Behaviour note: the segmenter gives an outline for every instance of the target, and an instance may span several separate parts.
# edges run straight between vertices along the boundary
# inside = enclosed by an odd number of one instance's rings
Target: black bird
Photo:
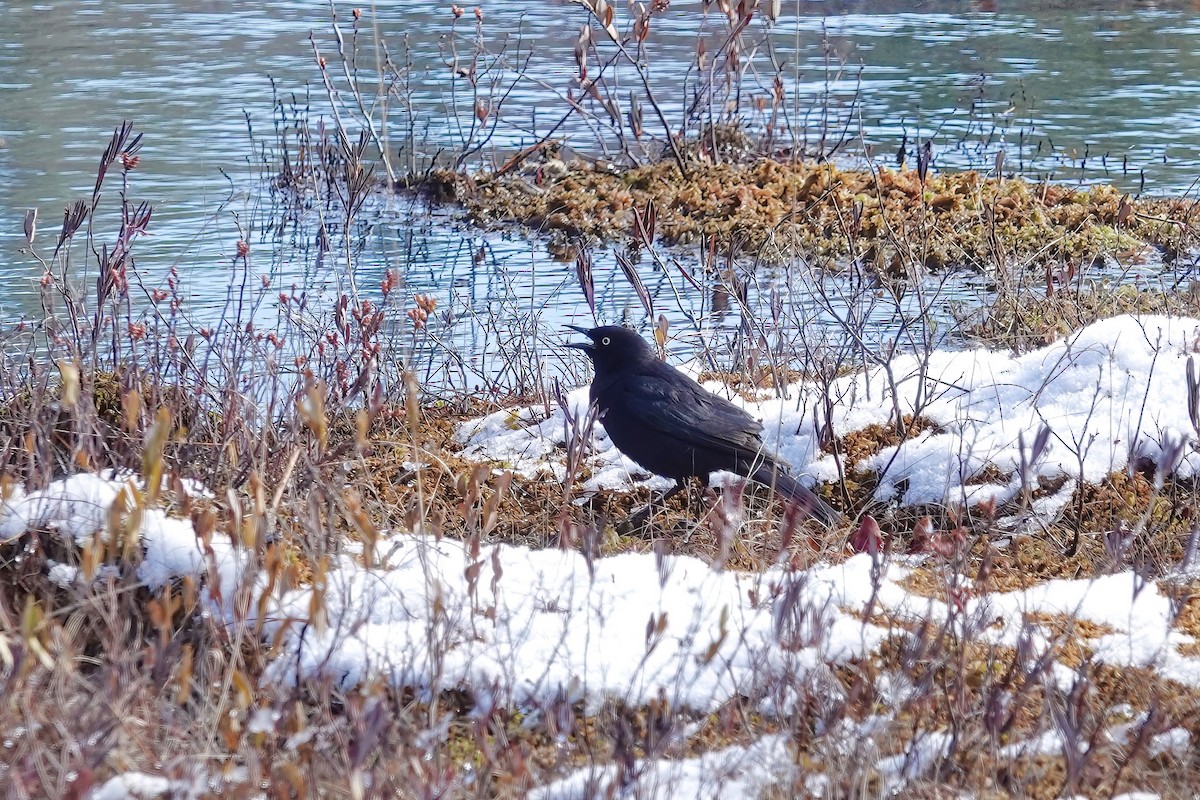
[[[839,514],[808,489],[798,484],[776,456],[764,450],[761,423],[730,402],[705,390],[694,380],[659,360],[644,339],[632,331],[615,325],[590,329],[567,326],[587,336],[591,342],[568,344],[591,357],[595,373],[589,395],[610,438],[620,451],[650,472],[679,482],[664,498],[680,490],[689,478],[699,476],[707,486],[711,472],[731,471],[774,489],[827,527],[839,520]]]

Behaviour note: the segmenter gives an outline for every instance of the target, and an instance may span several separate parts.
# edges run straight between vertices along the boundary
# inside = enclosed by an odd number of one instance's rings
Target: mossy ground
[[[985,796],[1055,797],[1067,789],[1118,791],[1159,787],[1165,792],[1200,773],[1194,757],[1116,745],[1098,733],[1128,717],[1152,713],[1154,733],[1179,727],[1200,736],[1200,693],[1145,669],[1112,667],[1095,661],[1095,644],[1106,626],[1061,615],[1031,615],[1023,622],[1049,642],[1046,663],[1081,676],[1075,695],[1053,693],[1011,649],[989,645],[955,627],[899,618],[879,608],[863,619],[894,633],[874,655],[832,669],[839,699],[833,707],[817,694],[802,700],[794,719],[762,715],[750,698],[738,698],[708,715],[655,703],[630,708],[612,700],[592,710],[567,702],[550,721],[500,707],[482,715],[467,694],[443,693],[434,703],[380,687],[362,687],[346,695],[318,685],[307,687],[304,703],[288,702],[273,737],[250,734],[232,709],[215,724],[216,747],[260,763],[279,797],[335,785],[333,774],[310,769],[316,744],[287,749],[282,738],[320,727],[351,736],[372,704],[385,704],[390,735],[414,737],[435,716],[446,720],[446,742],[425,766],[445,778],[487,769],[489,796],[517,796],[551,776],[583,766],[646,757],[683,758],[750,741],[766,733],[788,732],[801,771],[826,772],[837,780],[839,757],[822,725],[886,717],[890,746],[871,757],[903,754],[930,731],[959,731],[963,737],[938,774],[923,784],[933,796],[951,786]],[[782,562],[798,567],[837,562],[851,556],[852,521],[831,532],[805,524],[784,542],[784,509],[764,492],[748,491],[744,523],[727,526],[714,492],[696,487],[658,508],[638,530],[622,530],[622,520],[649,498],[645,492],[603,492],[578,503],[551,474],[506,478],[503,471],[463,459],[454,434],[459,423],[493,408],[442,406],[411,413],[400,409],[380,414],[363,438],[350,422],[331,426],[331,451],[344,437],[346,457],[326,463],[319,486],[343,485],[339,502],[320,505],[330,534],[363,541],[420,530],[450,537],[534,546],[595,546],[597,556],[628,551],[681,553],[734,569],[759,570]],[[848,487],[819,487],[852,518],[865,509],[878,512],[885,535],[884,558],[908,550],[919,518],[930,514],[938,528],[960,523],[968,531],[957,553],[928,555],[902,583],[909,592],[953,604],[986,592],[1020,590],[1050,579],[1093,577],[1134,566],[1152,578],[1180,561],[1189,531],[1186,510],[1197,503],[1193,484],[1172,480],[1157,494],[1144,472],[1119,473],[1079,490],[1079,499],[1040,532],[1011,536],[997,527],[995,516],[928,507],[889,516],[871,506],[872,474],[852,469]],[[232,658],[243,675],[261,668],[265,654],[250,647],[233,658],[191,622],[196,588],[162,597],[143,596],[132,583],[119,593],[127,620],[121,634],[136,641],[167,628],[209,654],[210,670]],[[36,597],[48,619],[74,619],[91,607],[44,579],[49,562],[72,560],[51,534],[3,546],[4,609],[20,608],[21,597]],[[1082,772],[1070,775],[1063,756],[1033,752],[1002,758],[996,748],[1028,740],[1073,707],[1093,750]],[[902,429],[878,425],[844,435],[832,445],[853,462],[935,426],[923,419],[906,419]],[[289,563],[286,580],[294,586],[312,580],[312,546],[284,508],[279,517],[278,557]],[[135,717],[162,703],[161,686],[181,710],[202,700],[173,667],[136,697],[146,708],[128,708]],[[1163,579],[1159,589],[1179,602],[1177,631],[1200,636],[1200,586]],[[72,641],[71,649],[105,660],[113,632],[98,622],[45,641]],[[1145,519],[1144,533],[1116,564],[1102,532]],[[412,778],[414,764],[378,762],[373,775],[399,783]],[[849,760],[843,770],[861,785],[884,786],[884,776]],[[177,513],[221,513],[222,497],[178,508]],[[563,541],[564,531],[593,529],[592,544]],[[896,695],[880,693],[883,684],[925,687]],[[1087,532],[1073,555],[1066,552],[1076,529]],[[1003,719],[984,720],[1002,698]],[[833,793],[854,793],[849,783]]]
[[[836,269],[856,261],[882,276],[910,277],[915,269],[933,271],[954,267],[985,270],[1012,262],[1029,266],[1091,263],[1095,258],[1114,257],[1124,263],[1153,247],[1171,261],[1196,243],[1195,203],[1187,200],[1131,197],[1110,186],[1074,187],[1008,178],[1000,179],[973,172],[928,174],[923,182],[915,170],[849,170],[826,163],[780,161],[764,158],[738,163],[691,163],[685,176],[672,161],[618,170],[596,168],[584,162],[546,162],[528,177],[516,173],[439,176],[444,193],[463,203],[476,224],[515,223],[566,239],[622,240],[634,231],[633,214],[655,206],[659,241],[672,246],[712,240],[722,248],[773,262],[799,257],[819,267]]]
[[[1157,314],[1200,317],[1200,283],[1192,282],[1173,288],[1151,288],[1145,285],[1101,283],[1088,281],[1083,287],[1074,286],[1048,292],[1041,286],[1027,284],[1009,291],[997,292],[994,302],[956,314],[958,326],[966,341],[992,347],[1024,352],[1050,344],[1079,329],[1099,320],[1125,314]]]

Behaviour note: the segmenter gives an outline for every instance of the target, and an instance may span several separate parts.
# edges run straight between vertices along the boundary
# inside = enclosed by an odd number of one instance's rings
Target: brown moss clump
[[[1135,253],[1153,245],[1168,254],[1182,252],[1197,240],[1191,202],[1163,199],[1134,199],[1110,186],[1080,188],[985,177],[977,172],[934,174],[921,181],[915,171],[843,170],[828,164],[761,159],[745,163],[691,164],[685,177],[671,161],[618,171],[554,159],[529,178],[513,172],[460,177],[456,193],[478,223],[520,223],[542,231],[611,241],[631,231],[633,211],[653,203],[658,212],[657,235],[666,244],[685,244],[711,238],[773,262],[800,255],[827,268],[857,260],[881,275],[904,275],[914,268],[937,270],[951,265],[977,268],[1002,263],[1052,264],[1087,261],[1106,255]]]
[[[889,447],[894,447],[927,431],[938,433],[942,429],[930,419],[905,414],[902,419],[902,430],[893,425],[872,424],[839,437],[822,449],[827,453],[842,453],[849,464],[856,464],[871,456],[875,455]]]
[[[928,566],[924,566],[914,570],[896,583],[910,594],[947,603],[953,602],[951,591],[954,581],[942,571]]]
[[[789,386],[800,382],[805,376],[798,371],[784,368],[778,368],[765,364],[759,364],[742,372],[725,371],[702,371],[696,379],[702,383],[712,381],[719,381],[735,391],[748,401],[756,401],[762,399],[762,390],[774,389],[778,386]]]

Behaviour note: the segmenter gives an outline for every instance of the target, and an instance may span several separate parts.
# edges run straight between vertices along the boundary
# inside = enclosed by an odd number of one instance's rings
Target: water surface
[[[219,317],[224,308],[238,239],[252,243],[252,268],[278,286],[297,285],[318,293],[345,291],[347,282],[331,262],[318,260],[313,220],[280,233],[263,156],[278,117],[273,97],[305,105],[313,122],[329,112],[310,38],[336,64],[329,7],[313,3],[61,1],[7,4],[0,18],[0,319],[37,318],[38,263],[18,252],[25,209],[40,208],[43,246],[55,235],[62,208],[73,198],[90,194],[100,151],[121,119],[132,119],[146,138],[131,194],[154,204],[153,236],[137,243],[137,267],[147,285],[160,285],[171,266],[179,270],[196,324]],[[752,95],[769,91],[775,62],[799,116],[779,145],[829,153],[852,164],[869,152],[881,162],[891,160],[902,143],[934,142],[937,169],[994,168],[996,151],[1005,149],[1005,170],[1038,179],[1078,182],[1111,181],[1132,192],[1190,194],[1200,173],[1200,128],[1195,113],[1200,71],[1200,13],[1190,4],[971,3],[821,3],[788,3],[775,26],[753,25],[746,37],[758,47],[739,112],[754,123]],[[388,268],[402,274],[404,293],[431,292],[450,319],[442,333],[467,359],[482,364],[496,339],[592,318],[571,265],[551,258],[543,241],[516,233],[479,232],[405,197],[372,202],[353,262],[356,284],[368,293]],[[575,69],[571,50],[587,14],[575,3],[485,4],[482,34],[491,67],[480,95],[494,103],[505,93],[499,124],[475,156],[474,165],[496,164],[550,132],[562,120]],[[468,63],[476,33],[471,10],[454,24],[447,7],[397,0],[376,3],[378,31],[396,60],[410,59],[411,114],[395,102],[390,117],[398,163],[427,164],[436,152],[460,150],[470,133],[477,98],[451,68]],[[699,38],[714,53],[725,30],[715,11],[704,21],[697,3],[675,2],[654,24],[645,55],[654,96],[672,126],[682,125],[705,84],[694,63]],[[715,314],[709,297],[645,262],[638,267],[673,329],[737,327],[741,314]],[[607,253],[597,252],[595,268],[600,319],[645,322],[641,305]],[[752,277],[752,316],[768,317],[773,295],[797,304],[818,284],[795,275],[757,274]],[[619,144],[594,101],[583,102],[596,116],[555,129],[586,153],[620,157]],[[791,312],[790,324],[837,324],[835,304]],[[986,289],[986,280],[964,279],[941,290],[964,302]],[[875,324],[895,331],[904,320],[895,304],[880,304]],[[607,73],[623,85],[619,100],[638,84],[627,66]],[[338,20],[349,36],[352,4],[337,3]],[[366,76],[374,57],[364,30],[361,69]],[[419,145],[402,152],[403,130],[411,123]],[[647,108],[645,128],[651,141],[663,133]],[[693,253],[673,254],[694,267]]]

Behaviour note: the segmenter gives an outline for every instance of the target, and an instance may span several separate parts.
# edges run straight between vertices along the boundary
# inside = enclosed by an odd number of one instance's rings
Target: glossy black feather
[[[799,485],[776,456],[764,450],[761,423],[733,403],[709,392],[687,376],[659,360],[643,338],[625,328],[610,326],[591,329],[576,328],[592,341],[570,345],[589,354],[596,372],[590,391],[591,401],[597,405],[602,424],[618,450],[650,472],[682,482],[697,475],[707,483],[711,472],[730,471],[770,486],[824,524],[832,525],[840,515],[809,490]]]

